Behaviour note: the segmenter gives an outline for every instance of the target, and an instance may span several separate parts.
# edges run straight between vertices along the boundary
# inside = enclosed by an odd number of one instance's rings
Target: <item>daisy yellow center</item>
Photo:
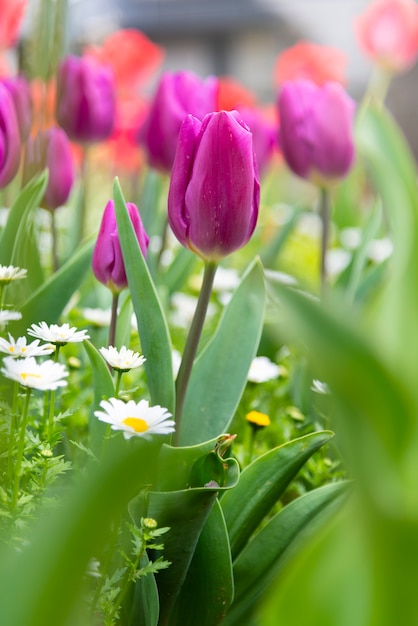
[[[144,432],[148,430],[148,425],[146,421],[140,418],[134,417],[128,417],[123,420],[124,424],[130,427],[136,432]]]
[[[269,417],[265,414],[254,410],[254,411],[249,412],[246,416],[246,420],[252,424],[253,424],[260,427],[264,427],[269,426],[271,422],[270,421]]]
[[[10,353],[14,353],[15,351],[15,347],[13,346],[9,346],[9,348],[8,348]]]
[[[32,372],[27,373],[23,372],[20,375],[20,376],[24,382],[28,378],[35,378],[40,379],[43,377],[39,374],[31,373]]]

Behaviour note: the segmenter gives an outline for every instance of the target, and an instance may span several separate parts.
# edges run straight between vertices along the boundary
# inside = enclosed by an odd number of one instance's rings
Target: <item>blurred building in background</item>
[[[256,93],[261,102],[271,102],[275,100],[274,67],[277,54],[301,40],[338,47],[347,55],[347,88],[353,97],[359,99],[364,91],[371,72],[371,64],[361,53],[354,34],[353,22],[367,4],[369,0],[68,0],[68,27],[70,47],[80,50],[86,43],[99,42],[111,32],[119,28],[136,28],[145,33],[150,39],[164,47],[166,54],[162,70],[189,69],[204,77],[211,74],[232,76],[246,87]],[[418,154],[418,126],[416,119],[418,104],[418,69],[415,69],[393,80],[387,101]]]
[[[190,69],[203,76],[213,73],[217,75],[230,75],[257,93],[261,100],[268,101],[274,97],[273,69],[275,60],[280,51],[303,39],[340,48],[347,54],[349,88],[354,94],[360,92],[366,81],[370,68],[357,47],[352,28],[353,18],[365,7],[365,0],[118,0],[69,0],[69,26],[74,38],[81,43],[93,40],[99,41],[109,32],[119,27],[132,27],[140,30],[166,49],[165,70]]]

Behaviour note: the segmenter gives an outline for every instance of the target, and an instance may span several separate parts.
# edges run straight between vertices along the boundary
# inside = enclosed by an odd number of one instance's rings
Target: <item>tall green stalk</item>
[[[27,387],[26,390],[26,394],[22,416],[20,423],[19,437],[17,451],[14,468],[14,477],[12,493],[11,508],[13,512],[17,506],[19,492],[21,467],[24,454],[25,444],[26,430],[29,412],[29,403],[31,392],[31,388]]]
[[[186,342],[179,370],[176,381],[176,402],[175,409],[176,431],[173,438],[174,444],[177,445],[179,440],[181,420],[187,388],[191,373],[206,315],[217,267],[217,263],[213,262],[205,262],[203,282],[195,312],[188,336]]]
[[[320,192],[320,215],[322,224],[321,243],[320,272],[321,295],[324,295],[326,288],[327,275],[326,266],[326,256],[328,248],[329,238],[330,212],[329,190],[325,187],[321,187]]]

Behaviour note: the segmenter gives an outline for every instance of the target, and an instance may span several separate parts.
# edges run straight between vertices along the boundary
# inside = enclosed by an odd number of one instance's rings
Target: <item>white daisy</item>
[[[261,383],[266,382],[273,379],[278,378],[280,371],[280,367],[265,356],[261,356],[253,359],[247,377],[249,381],[256,383]]]
[[[110,323],[111,319],[111,309],[91,308],[87,307],[87,308],[82,309],[82,313],[85,320],[89,322],[95,326],[102,327],[108,327]]]
[[[22,318],[22,314],[20,312],[8,310],[9,309],[0,309],[0,326],[4,325],[10,321],[13,321],[18,320]]]
[[[146,361],[145,357],[123,345],[119,351],[116,347],[110,346],[107,348],[100,348],[101,353],[109,365],[115,369],[125,372],[141,366]]]
[[[122,430],[126,440],[134,436],[144,437],[146,439],[150,439],[151,435],[160,434],[168,434],[174,432],[175,423],[171,418],[171,414],[164,408],[158,405],[150,407],[147,400],[142,400],[137,403],[131,400],[126,403],[120,399],[114,398],[107,400],[103,400],[100,404],[104,411],[95,411],[94,415],[101,421],[111,424],[113,430]]]
[[[9,340],[0,337],[0,352],[3,352],[15,358],[35,356],[41,356],[48,355],[55,351],[53,345],[43,345],[39,346],[39,340],[36,340],[29,344],[28,345],[26,337],[19,337],[16,341],[9,332]]]
[[[50,343],[61,346],[70,343],[80,342],[90,338],[86,330],[77,331],[76,327],[70,327],[68,323],[60,325],[54,324],[49,325],[45,322],[41,322],[38,324],[32,324],[31,328],[27,331],[29,335]]]
[[[56,390],[58,387],[67,386],[67,381],[63,379],[69,375],[66,368],[61,364],[51,360],[48,360],[38,364],[33,356],[23,359],[16,359],[12,357],[5,357],[3,361],[3,367],[0,371],[8,378],[18,382],[23,386],[41,390]]]
[[[311,390],[319,394],[323,394],[324,395],[329,394],[329,388],[327,384],[317,379],[314,379],[311,388]]]
[[[14,280],[26,278],[27,273],[27,269],[17,267],[10,265],[8,266],[0,265],[0,283],[7,284]]]

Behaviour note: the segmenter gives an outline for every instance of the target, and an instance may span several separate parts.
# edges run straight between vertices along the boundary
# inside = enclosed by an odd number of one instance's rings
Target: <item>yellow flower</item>
[[[269,418],[266,414],[253,410],[246,415],[246,419],[251,426],[261,428],[269,426],[271,422]]]

